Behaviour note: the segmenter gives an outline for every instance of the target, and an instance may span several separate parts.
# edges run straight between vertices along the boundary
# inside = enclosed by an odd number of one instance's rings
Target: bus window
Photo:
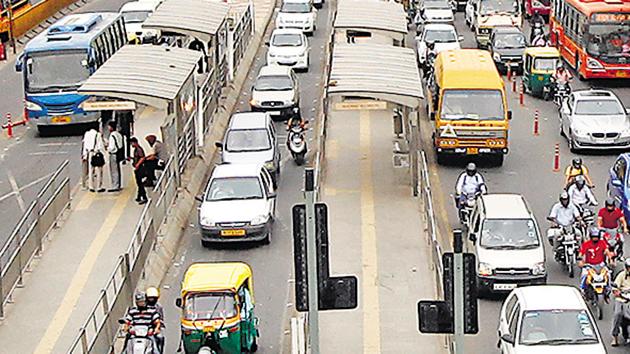
[[[102,65],[103,61],[103,59],[97,43],[93,43],[91,47],[91,50],[95,59],[96,64],[96,68],[100,67]]]

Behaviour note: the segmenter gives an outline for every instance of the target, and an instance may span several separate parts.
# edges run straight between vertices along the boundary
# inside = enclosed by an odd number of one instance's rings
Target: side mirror
[[[266,41],[265,44],[265,46],[270,46],[270,42],[268,41]]]
[[[176,307],[181,308],[182,308],[182,300],[181,298],[177,298],[175,301],[175,303]]]
[[[430,113],[430,120],[435,120],[436,116],[435,112],[433,111],[431,112]]]
[[[468,237],[470,241],[474,244],[476,243],[477,237],[476,233],[472,232],[469,232],[469,237]]]
[[[611,182],[612,186],[619,188],[621,188],[623,186],[621,181],[618,179],[613,179]]]
[[[195,198],[195,200],[199,202],[203,202],[204,200],[203,201],[203,196],[201,195],[196,195]]]
[[[15,64],[15,68],[16,72],[22,72],[23,68],[23,64],[24,54],[23,51],[18,57]]]
[[[460,42],[464,41],[464,36],[461,36],[461,35],[457,37],[457,40]]]
[[[215,143],[215,147],[220,148],[218,149],[223,149],[223,143],[218,141],[216,142]]]
[[[271,199],[275,198],[277,197],[277,193],[275,192],[270,192],[268,197]]]
[[[507,115],[508,120],[511,120],[513,116],[513,112],[510,110],[508,110]]]
[[[500,338],[501,340],[511,344],[513,345],[515,342],[514,337],[510,334],[502,334]]]
[[[127,323],[126,322],[124,318],[119,318],[117,322],[122,325],[123,324]]]

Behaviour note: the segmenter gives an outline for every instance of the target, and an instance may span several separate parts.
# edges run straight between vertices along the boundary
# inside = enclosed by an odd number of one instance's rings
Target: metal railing
[[[14,228],[5,244],[0,251],[0,317],[4,317],[4,307],[6,303],[11,301],[11,296],[15,288],[23,286],[23,275],[27,270],[33,258],[41,252],[44,239],[55,225],[63,211],[70,206],[70,182],[68,174],[68,160],[65,160],[50,177],[26,210]]]

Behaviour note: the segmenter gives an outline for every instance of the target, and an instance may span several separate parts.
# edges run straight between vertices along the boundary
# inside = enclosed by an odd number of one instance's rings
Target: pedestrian
[[[109,121],[108,124],[109,136],[107,148],[109,155],[109,163],[111,182],[111,186],[108,192],[115,192],[120,191],[122,187],[121,174],[121,168],[120,163],[125,160],[124,142],[123,137],[116,129],[117,125],[115,121]]]
[[[148,200],[143,180],[146,176],[145,157],[146,159],[144,149],[140,145],[136,137],[132,137],[130,140],[131,146],[134,148],[133,153],[133,160],[134,176],[136,181],[137,189],[137,197],[135,200],[139,205],[145,204]]]
[[[103,166],[105,165],[103,140],[101,133],[94,129],[89,129],[84,135],[82,143],[82,150],[83,176],[82,181],[83,185],[88,187],[91,192],[103,192],[106,190],[102,187],[103,173]],[[87,181],[83,181],[83,179],[87,179]]]
[[[125,160],[130,159],[131,157],[131,144],[130,139],[133,133],[133,124],[134,122],[133,111],[117,111],[117,115],[116,113],[120,133],[124,136],[125,144]]]
[[[155,135],[152,134],[145,137],[145,139],[150,146],[150,150],[146,157],[145,164],[147,172],[147,178],[148,180],[146,186],[154,186],[157,179],[155,173],[156,170],[164,170],[167,158],[165,148],[163,143],[157,139]]]

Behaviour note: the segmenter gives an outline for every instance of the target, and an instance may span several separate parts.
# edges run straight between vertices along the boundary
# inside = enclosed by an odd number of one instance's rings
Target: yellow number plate
[[[467,148],[466,151],[466,153],[470,155],[474,154],[478,154],[479,153],[478,148]]]
[[[239,229],[235,229],[237,230],[221,230],[221,236],[244,236],[245,234],[245,230]]]
[[[68,116],[56,116],[51,118],[51,122],[54,123],[67,123],[71,122],[71,118]]]

